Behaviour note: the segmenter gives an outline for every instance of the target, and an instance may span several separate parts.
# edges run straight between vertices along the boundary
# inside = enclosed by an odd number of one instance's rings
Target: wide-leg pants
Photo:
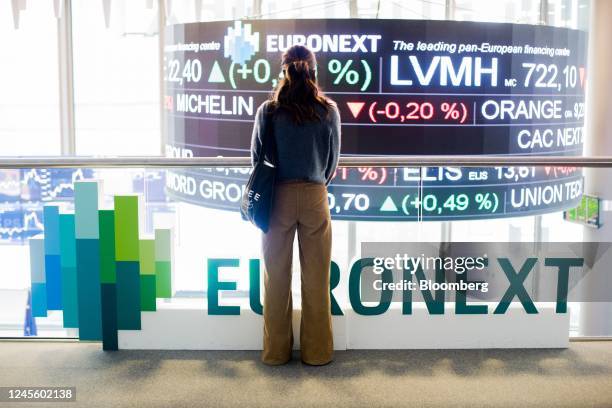
[[[273,365],[285,363],[290,360],[293,345],[291,280],[294,236],[297,230],[301,271],[301,294],[302,302],[300,332],[301,360],[307,364],[318,365],[326,364],[332,360],[333,348],[330,295],[330,271],[332,230],[326,187],[322,184],[296,181],[280,183],[276,185],[268,233],[263,233],[262,244],[265,269],[264,282],[264,332],[262,362]]]

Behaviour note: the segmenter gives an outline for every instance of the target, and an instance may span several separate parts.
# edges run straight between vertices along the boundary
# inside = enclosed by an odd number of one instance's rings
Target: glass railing
[[[606,222],[610,210],[612,162],[609,158],[519,157],[431,157],[343,158],[327,194],[334,226],[331,279],[334,326],[349,347],[377,346],[402,347],[408,338],[417,343],[443,338],[447,333],[460,333],[458,342],[469,347],[471,335],[503,347],[503,338],[495,336],[507,329],[523,336],[525,346],[538,343],[543,336],[562,343],[571,337],[612,336],[612,281],[608,269],[612,255],[607,252],[612,235]],[[127,348],[144,343],[158,347],[201,330],[238,336],[246,330],[260,330],[262,267],[259,230],[242,220],[237,209],[249,171],[249,159],[235,158],[181,159],[141,158],[125,159],[0,159],[0,337],[55,337],[88,340],[116,339]],[[294,308],[300,305],[299,263],[296,239],[293,267]],[[208,339],[217,346],[234,344]]]

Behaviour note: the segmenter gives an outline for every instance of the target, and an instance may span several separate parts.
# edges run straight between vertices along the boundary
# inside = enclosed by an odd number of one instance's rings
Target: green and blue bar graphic
[[[156,299],[172,297],[172,235],[170,229],[156,229],[153,238],[140,238],[138,195],[114,196],[114,209],[100,209],[100,184],[95,181],[75,182],[74,214],[61,213],[57,205],[46,205],[43,212],[44,235],[30,238],[30,264],[32,288],[32,317],[46,317],[49,310],[63,310],[63,327],[68,328],[78,328],[80,340],[102,341],[104,350],[118,350],[118,330],[139,330],[141,326],[141,311],[156,311]]]

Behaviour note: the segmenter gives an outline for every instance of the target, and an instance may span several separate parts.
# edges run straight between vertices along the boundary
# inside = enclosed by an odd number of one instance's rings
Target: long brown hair
[[[279,81],[271,99],[276,109],[286,110],[290,115],[295,123],[300,124],[311,121],[322,121],[321,115],[316,109],[318,105],[324,108],[326,113],[329,111],[330,102],[322,93],[317,83],[316,72],[316,59],[314,53],[304,46],[300,45],[294,45],[283,54],[281,64],[283,71],[283,78]]]

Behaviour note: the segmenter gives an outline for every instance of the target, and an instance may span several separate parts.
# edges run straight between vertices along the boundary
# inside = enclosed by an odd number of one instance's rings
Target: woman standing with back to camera
[[[277,150],[276,183],[268,230],[262,237],[262,246],[265,269],[264,282],[264,332],[262,361],[272,366],[290,362],[293,345],[291,279],[294,236],[297,230],[301,271],[302,312],[300,330],[301,360],[309,365],[324,365],[332,361],[333,346],[329,281],[330,273],[332,230],[326,189],[336,169],[340,148],[340,117],[335,103],[322,95],[317,84],[315,55],[305,46],[292,46],[283,55],[281,64],[284,76],[279,82],[271,99],[261,105],[256,114],[252,140],[252,160],[256,162],[261,146],[265,121],[270,119]]]

